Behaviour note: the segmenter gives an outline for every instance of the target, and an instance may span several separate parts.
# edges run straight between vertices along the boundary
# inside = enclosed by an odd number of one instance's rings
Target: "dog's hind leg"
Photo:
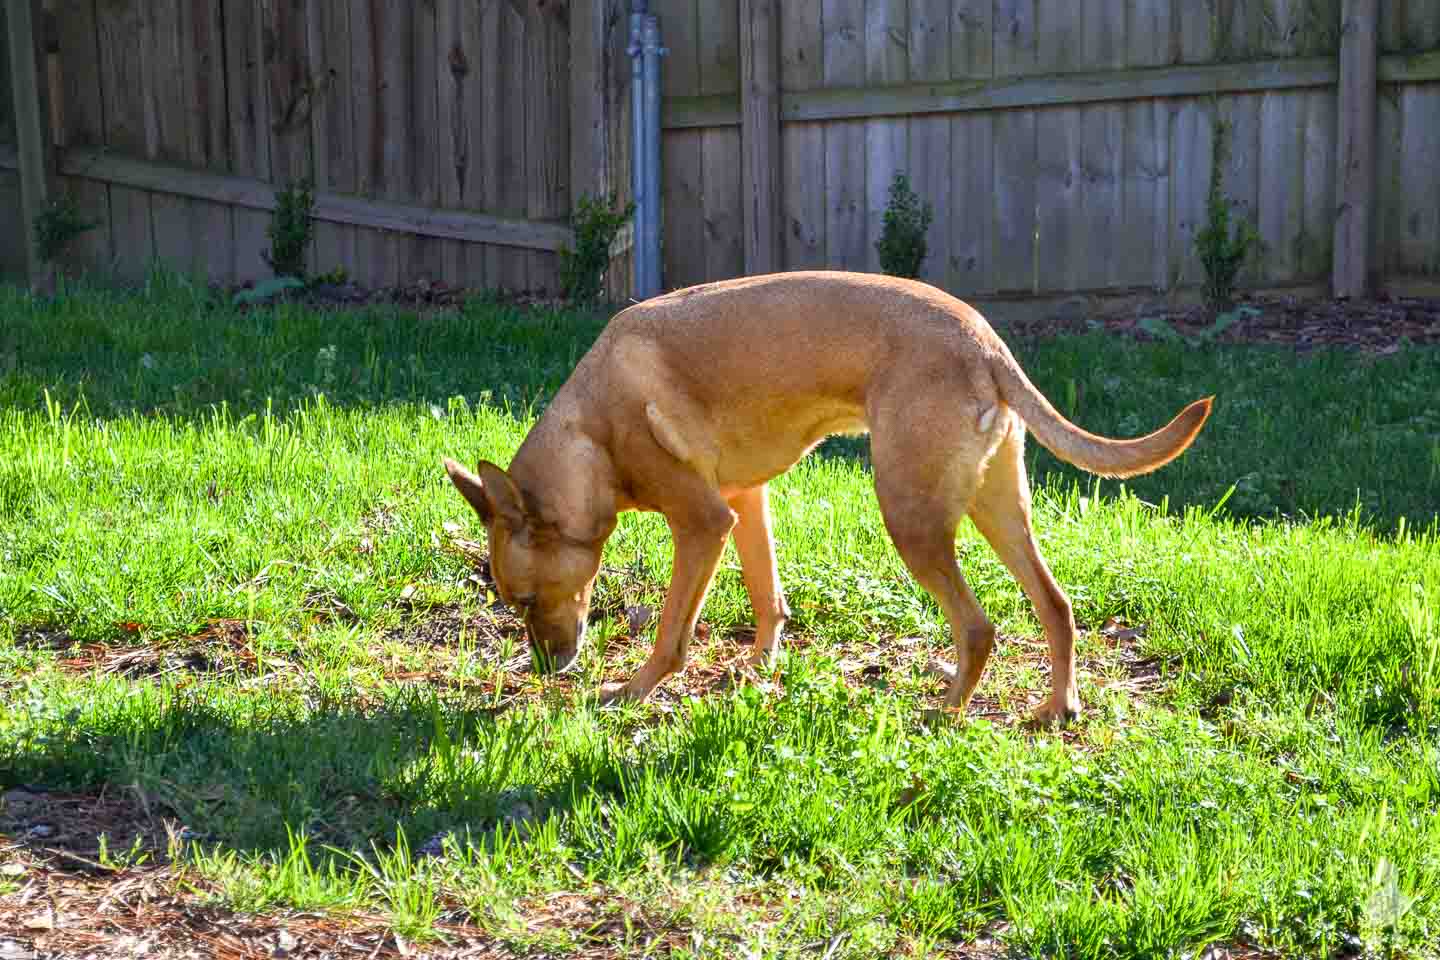
[[[1031,500],[1023,458],[1023,427],[1016,423],[990,462],[970,511],[971,519],[1028,596],[1045,631],[1052,659],[1052,690],[1049,702],[1037,711],[1036,721],[1045,725],[1063,723],[1076,717],[1082,708],[1076,683],[1075,643],[1076,630],[1070,601],[1051,573],[1039,551],[1031,526]]]
[[[908,419],[904,414],[873,424],[872,449],[877,494],[887,530],[913,577],[939,602],[951,629],[957,659],[946,698],[947,707],[963,710],[970,701],[994,645],[995,631],[959,570],[955,554],[955,533],[976,488],[983,449],[965,449],[969,444],[935,435],[932,418],[921,416]]]
[[[756,632],[750,662],[757,666],[771,664],[778,652],[782,631],[789,614],[779,579],[772,536],[772,526],[767,487],[761,485],[732,496],[728,501],[738,519],[732,535],[740,561],[743,578],[756,620]]]

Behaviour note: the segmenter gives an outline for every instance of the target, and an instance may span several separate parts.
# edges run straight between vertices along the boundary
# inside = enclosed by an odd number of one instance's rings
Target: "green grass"
[[[1037,530],[1080,621],[1084,722],[1064,736],[1028,732],[1016,723],[1049,683],[1030,605],[967,523],[956,544],[968,579],[1004,636],[970,721],[927,729],[920,720],[942,691],[918,666],[948,646],[937,606],[908,579],[885,534],[857,445],[836,443],[774,484],[780,567],[795,615],[774,683],[730,689],[718,679],[750,617],[734,556],[727,552],[690,670],[645,707],[597,711],[589,693],[641,662],[652,634],[625,639],[624,606],[660,603],[670,549],[660,518],[627,514],[607,548],[590,645],[577,678],[541,681],[512,669],[525,650],[452,543],[484,537],[439,467],[440,455],[507,461],[536,411],[601,327],[604,317],[473,304],[458,315],[229,310],[178,280],[157,275],[140,297],[79,290],[48,304],[0,289],[0,784],[133,792],[189,831],[159,855],[204,896],[241,911],[324,910],[378,913],[410,940],[468,922],[523,950],[605,944],[640,955],[658,930],[675,957],[936,955],[976,940],[1029,956],[1108,957],[1193,955],[1210,942],[1254,941],[1298,957],[1351,949],[1433,958],[1440,940],[1440,550],[1434,510],[1440,499],[1440,352],[1408,350],[1382,360],[1252,349],[1139,345],[1096,336],[1014,346],[1036,383],[1087,429],[1123,434],[1152,429],[1194,396],[1217,393],[1216,413],[1195,447],[1173,466],[1128,487],[1086,479],[1038,454]],[[1146,629],[1134,646],[1097,629],[1112,616]],[[553,919],[560,894],[574,901],[571,920]]]

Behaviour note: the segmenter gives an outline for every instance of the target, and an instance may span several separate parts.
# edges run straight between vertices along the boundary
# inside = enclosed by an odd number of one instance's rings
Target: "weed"
[[[882,271],[889,275],[910,278],[917,278],[927,254],[927,231],[933,220],[933,207],[927,202],[923,204],[911,187],[908,176],[897,172],[889,189],[889,202],[885,212],[881,237],[876,243]]]
[[[607,198],[599,199],[587,195],[580,198],[571,218],[575,241],[574,248],[567,246],[560,250],[561,289],[567,299],[576,304],[587,305],[596,302],[603,291],[605,275],[611,260],[610,249],[615,237],[634,212],[635,206],[633,202],[619,208],[617,197],[613,194]]]
[[[314,202],[313,187],[307,178],[275,193],[276,206],[266,231],[270,241],[270,249],[261,254],[276,276],[304,280],[307,275],[308,254],[312,239]]]
[[[57,260],[65,253],[75,238],[99,226],[101,221],[88,219],[83,215],[72,195],[63,192],[35,217],[33,227],[36,249],[42,261],[48,264]]]
[[[1207,200],[1207,220],[1197,232],[1195,242],[1205,276],[1201,292],[1206,306],[1214,313],[1218,314],[1233,306],[1236,281],[1240,270],[1261,245],[1258,231],[1247,218],[1233,216],[1231,200],[1224,191],[1224,168],[1228,154],[1229,127],[1222,121],[1215,126],[1212,142],[1212,167]]]

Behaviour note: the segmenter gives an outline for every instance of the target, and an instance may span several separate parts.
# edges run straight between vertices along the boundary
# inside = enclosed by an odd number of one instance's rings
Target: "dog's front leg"
[[[627,684],[602,690],[601,701],[605,703],[621,700],[642,701],[659,682],[683,668],[702,605],[713,580],[726,539],[735,523],[735,516],[718,496],[706,508],[680,520],[670,520],[674,551],[673,572],[657,633],[656,645],[649,659]]]
[[[772,524],[766,486],[762,485],[744,491],[730,498],[729,503],[739,517],[733,535],[744,581],[756,620],[756,632],[749,662],[755,666],[766,666],[773,662],[778,651],[783,627],[790,614],[779,579],[772,535]]]

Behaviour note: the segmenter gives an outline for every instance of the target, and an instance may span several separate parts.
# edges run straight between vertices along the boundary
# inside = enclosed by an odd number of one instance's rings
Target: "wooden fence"
[[[308,176],[318,191],[314,270],[341,268],[368,286],[428,277],[453,283],[514,289],[554,288],[558,248],[571,240],[567,222],[573,196],[614,188],[628,194],[628,67],[623,0],[575,5],[555,0],[49,0],[52,128],[61,183],[105,227],[85,235],[76,259],[84,267],[111,267],[126,280],[142,275],[152,256],[223,282],[267,276],[265,232],[277,188]],[[14,211],[14,153],[9,90],[0,86],[0,212]]]
[[[1346,187],[1337,175],[1342,6],[1352,0],[651,0],[664,32],[664,284],[669,287],[763,270],[823,266],[878,269],[876,246],[892,175],[903,170],[936,211],[924,277],[961,295],[989,297],[1186,288],[1201,276],[1192,239],[1202,217],[1217,124],[1231,130],[1225,188],[1261,232],[1266,251],[1241,280],[1268,288],[1322,285],[1332,274],[1336,217],[1358,202],[1374,211],[1363,254],[1373,283],[1420,286],[1440,280],[1440,0],[1380,0],[1373,187]],[[565,213],[580,190],[628,189],[628,73],[625,0],[47,0],[55,26],[49,69],[61,184],[107,222],[85,240],[79,261],[135,276],[152,254],[230,281],[263,275],[264,229],[275,186],[309,173],[322,189],[316,268],[342,266],[367,285],[428,275],[452,283],[514,287],[552,286]],[[18,208],[8,76],[0,72],[0,218]],[[0,266],[23,255],[23,231],[0,229]]]
[[[1232,137],[1224,186],[1262,235],[1267,251],[1242,280],[1271,288],[1324,282],[1330,274],[1336,213],[1337,90],[1342,0],[658,0],[667,44],[664,156],[666,286],[723,278],[769,266],[878,269],[877,241],[893,175],[903,170],[936,212],[924,278],[964,296],[1024,295],[1185,287],[1201,277],[1192,238],[1203,216],[1216,123],[1227,123]],[[1440,0],[1381,0],[1376,205],[1369,261],[1378,278],[1392,283],[1440,273]]]

